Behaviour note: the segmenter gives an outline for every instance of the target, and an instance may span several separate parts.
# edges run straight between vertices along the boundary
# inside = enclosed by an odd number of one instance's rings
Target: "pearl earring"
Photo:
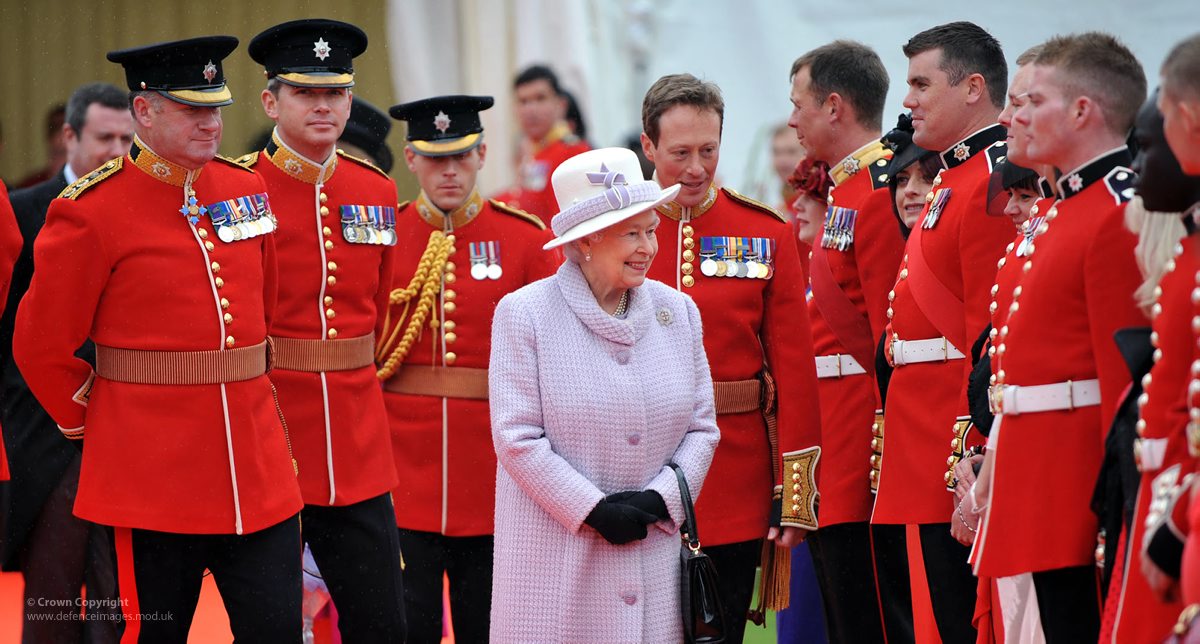
[[[592,258],[591,254],[590,253],[586,253],[585,256],[585,260],[586,262],[590,262]]]

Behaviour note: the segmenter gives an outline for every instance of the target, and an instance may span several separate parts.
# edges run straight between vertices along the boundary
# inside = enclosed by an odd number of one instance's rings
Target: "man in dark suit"
[[[35,399],[12,360],[13,321],[20,301],[29,286],[33,270],[33,243],[44,222],[49,203],[80,176],[129,151],[134,131],[126,92],[103,82],[78,87],[68,102],[63,128],[68,160],[61,171],[47,181],[12,193],[11,200],[24,242],[14,270],[11,288],[0,324],[0,421],[9,455],[11,479],[0,498],[4,513],[0,545],[0,565],[5,571],[20,570],[25,576],[24,642],[117,641],[119,621],[111,618],[90,619],[95,613],[119,614],[112,540],[108,529],[79,519],[71,513],[79,477],[80,453],[58,430],[55,423]],[[63,606],[80,599],[80,589],[86,580],[88,621],[67,619]],[[76,355],[94,364],[95,348],[88,340]]]

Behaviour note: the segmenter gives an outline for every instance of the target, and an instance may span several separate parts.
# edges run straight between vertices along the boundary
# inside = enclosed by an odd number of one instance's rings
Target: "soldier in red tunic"
[[[395,243],[396,187],[388,176],[370,163],[335,150],[352,108],[353,60],[367,48],[367,36],[356,26],[331,20],[309,19],[278,24],[257,35],[248,46],[250,57],[265,67],[268,83],[260,95],[265,113],[277,124],[265,149],[238,160],[261,175],[266,183],[280,228],[275,234],[280,275],[277,316],[270,330],[274,353],[273,374],[283,415],[289,422],[305,507],[301,517],[303,534],[339,614],[338,628],[343,636],[352,641],[388,641],[403,638],[405,631],[400,553],[390,493],[397,481],[382,395],[374,374],[374,348],[387,308]]]
[[[12,271],[22,247],[22,238],[14,212],[8,198],[8,192],[4,183],[0,180],[0,302],[6,301],[12,275]],[[0,435],[0,481],[5,481],[9,479],[9,470],[2,437]]]
[[[1196,84],[1200,75],[1200,34],[1196,34],[1177,44],[1169,54],[1161,69],[1162,87],[1158,104],[1163,114],[1165,136],[1185,173],[1195,176],[1200,174],[1200,87]]]
[[[885,68],[873,49],[852,41],[836,41],[802,55],[792,64],[792,114],[789,122],[810,158],[830,165],[833,184],[828,194],[823,227],[812,247],[809,272],[813,289],[807,312],[811,321],[821,402],[820,529],[810,541],[822,589],[831,637],[838,641],[872,641],[886,639],[876,583],[870,530],[872,454],[871,440],[884,420],[874,377],[874,349],[884,330],[887,298],[905,244],[896,226],[886,181],[891,151],[881,143],[882,110],[889,83]],[[908,625],[897,624],[902,633]]]
[[[1122,223],[1133,177],[1125,138],[1146,92],[1141,66],[1128,50],[1109,35],[1090,33],[1047,40],[1034,62],[1028,90],[1029,99],[1013,117],[1024,128],[1026,157],[1064,171],[1057,184],[1060,201],[1045,212],[1011,295],[1008,316],[994,340],[994,401],[1001,418],[993,425],[983,471],[975,490],[976,505],[987,509],[976,540],[975,569],[979,575],[996,578],[1006,633],[1036,634],[1049,642],[1097,638],[1099,630],[1099,591],[1094,559],[1098,523],[1089,506],[1102,460],[1104,439],[1130,374],[1112,338],[1116,330],[1146,323],[1132,296],[1141,278],[1133,252],[1137,240]],[[1047,435],[1072,455],[1064,460],[1062,451],[1044,449]]]
[[[906,242],[905,255],[889,298],[888,351],[895,366],[887,396],[884,449],[872,524],[906,525],[910,558],[921,557],[925,574],[911,576],[915,602],[928,591],[938,634],[944,641],[961,642],[976,638],[972,622],[976,583],[967,564],[967,548],[951,537],[948,521],[955,504],[947,462],[969,425],[965,391],[971,364],[964,356],[988,322],[988,302],[997,262],[1014,233],[1009,220],[984,214],[990,170],[1005,150],[994,145],[1005,137],[1004,128],[995,123],[1004,101],[1007,68],[999,42],[973,23],[957,22],[935,27],[913,37],[903,48],[909,62],[906,108],[912,110],[915,145],[939,152],[941,169],[926,200],[928,205]],[[895,586],[885,578],[908,578],[907,562],[891,560],[880,568],[881,588]]]
[[[776,552],[795,544],[808,531],[816,530],[816,465],[821,453],[819,442],[820,421],[811,336],[805,302],[806,280],[800,265],[795,236],[788,221],[769,207],[713,184],[719,155],[724,103],[717,87],[686,74],[661,77],[648,91],[643,101],[643,151],[656,168],[659,185],[682,184],[677,199],[660,207],[659,254],[648,275],[686,293],[695,300],[702,313],[716,395],[718,424],[723,434],[696,510],[708,553],[721,573],[728,642],[740,642],[753,589],[755,569],[765,549],[764,576],[770,578],[789,563]]]
[[[544,252],[541,246],[553,237],[538,217],[479,195],[475,179],[487,156],[478,112],[493,106],[490,96],[439,96],[396,106],[389,113],[409,125],[404,158],[423,189],[415,202],[402,207],[397,220],[397,234],[409,241],[397,255],[390,320],[378,354],[400,483],[393,492],[406,566],[405,602],[408,613],[410,643],[440,642],[442,633],[442,578],[448,574],[455,638],[467,642],[487,642],[490,618],[496,461],[490,428],[487,383],[492,317],[498,301],[508,293],[553,273],[559,263],[557,254]]]
[[[108,58],[125,66],[137,136],[128,156],[110,161],[72,184],[51,204],[34,249],[36,270],[15,322],[14,356],[32,391],[68,438],[86,441],[74,512],[83,519],[114,527],[119,588],[129,641],[186,641],[205,569],[211,570],[219,585],[235,639],[251,641],[297,641],[301,618],[299,510],[303,507],[286,430],[271,395],[266,337],[276,312],[276,266],[272,210],[261,177],[215,154],[221,138],[220,106],[232,103],[219,63],[238,45],[235,37],[214,36],[110,52]],[[72,354],[90,336],[96,346],[96,370]]]
[[[524,136],[521,145],[523,150],[518,170],[519,175],[517,189],[508,204],[543,218],[549,218],[559,211],[550,180],[553,171],[566,159],[591,149],[590,145],[574,133],[566,120],[568,101],[555,73],[544,65],[534,65],[522,71],[514,80],[514,94],[519,124]]]

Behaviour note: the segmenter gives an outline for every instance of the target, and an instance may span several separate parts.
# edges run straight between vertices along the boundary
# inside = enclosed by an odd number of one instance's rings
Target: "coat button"
[[[616,358],[617,362],[622,365],[626,365],[630,359],[630,352],[627,350],[621,350],[617,353]]]
[[[632,605],[636,604],[637,600],[637,595],[630,593],[626,593],[622,595],[622,599],[626,605]]]
[[[641,433],[635,433],[628,436],[627,440],[628,444],[635,446],[640,444],[641,440]]]

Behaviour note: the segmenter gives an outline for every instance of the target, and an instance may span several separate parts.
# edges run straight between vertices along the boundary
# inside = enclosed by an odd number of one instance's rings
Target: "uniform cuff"
[[[820,447],[813,447],[783,454],[784,490],[782,508],[781,525],[797,527],[815,531],[818,527],[816,507],[819,495],[816,485],[815,470],[820,457]]]
[[[959,417],[952,427],[953,437],[950,442],[950,456],[946,459],[947,470],[943,477],[947,490],[954,491],[957,485],[957,479],[954,473],[954,469],[965,453],[966,435],[971,425],[970,417]]]

